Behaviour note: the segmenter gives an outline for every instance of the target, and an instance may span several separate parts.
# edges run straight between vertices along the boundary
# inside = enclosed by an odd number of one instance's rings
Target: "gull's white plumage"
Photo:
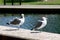
[[[43,20],[41,21],[42,20],[38,20],[39,23],[33,28],[31,30],[41,29],[47,25],[47,18],[46,17],[42,17]],[[42,24],[39,24],[40,23]]]
[[[46,26],[47,24],[47,18],[46,17],[42,17],[43,19],[44,20],[40,22],[42,22],[42,25],[36,29],[40,29]]]
[[[7,24],[15,26],[18,26],[18,30],[20,26],[23,25],[24,21],[25,22],[24,14],[21,14],[21,17],[23,18],[17,18],[17,17],[13,19],[8,23]],[[15,24],[11,24],[11,22],[12,22],[16,19],[20,21],[20,23],[16,25]]]

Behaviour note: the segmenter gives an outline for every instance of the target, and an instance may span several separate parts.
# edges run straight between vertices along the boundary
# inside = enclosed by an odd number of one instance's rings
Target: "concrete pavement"
[[[30,9],[28,8],[32,9],[30,8],[35,9],[60,9],[60,5],[12,5],[14,6],[10,5],[0,5],[0,8],[25,8]]]

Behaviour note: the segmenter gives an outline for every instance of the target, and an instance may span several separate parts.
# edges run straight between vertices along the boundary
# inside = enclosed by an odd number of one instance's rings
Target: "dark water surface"
[[[40,30],[48,32],[56,33],[60,33],[60,15],[58,14],[25,14],[25,22],[20,28],[26,29],[30,29],[29,30],[36,26],[36,24],[39,22],[36,20],[42,20],[43,15],[44,16],[48,18],[48,20],[47,18],[48,24],[46,25],[47,26],[42,29],[40,29]],[[16,17],[19,17],[20,19],[20,15],[17,15],[11,16],[11,14],[5,16],[1,15],[0,16],[0,25],[8,26],[7,25],[6,23],[10,21],[12,19]],[[13,27],[18,27],[16,26],[10,26]]]

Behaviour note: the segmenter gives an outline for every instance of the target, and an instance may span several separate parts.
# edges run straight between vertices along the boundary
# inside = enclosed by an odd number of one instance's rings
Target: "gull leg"
[[[20,27],[18,25],[18,31]]]
[[[21,25],[18,25],[18,31],[20,29]]]
[[[38,29],[34,29],[34,31],[33,29],[31,33],[38,33],[43,32]]]

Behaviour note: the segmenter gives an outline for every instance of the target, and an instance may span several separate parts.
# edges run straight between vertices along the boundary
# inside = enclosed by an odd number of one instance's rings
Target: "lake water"
[[[25,23],[19,28],[27,29],[29,30],[36,26],[36,25],[38,22],[38,20],[42,20],[43,15],[44,16],[48,18],[47,20],[48,24],[46,25],[47,26],[42,29],[39,30],[49,32],[56,33],[60,33],[60,15],[58,14],[25,14]],[[16,15],[12,16],[10,14],[5,16],[1,15],[0,16],[0,25],[8,26],[7,25],[6,23],[10,21],[12,19],[16,17],[19,17],[20,19],[20,15]],[[14,27],[18,28],[17,26],[12,26],[10,27]]]

